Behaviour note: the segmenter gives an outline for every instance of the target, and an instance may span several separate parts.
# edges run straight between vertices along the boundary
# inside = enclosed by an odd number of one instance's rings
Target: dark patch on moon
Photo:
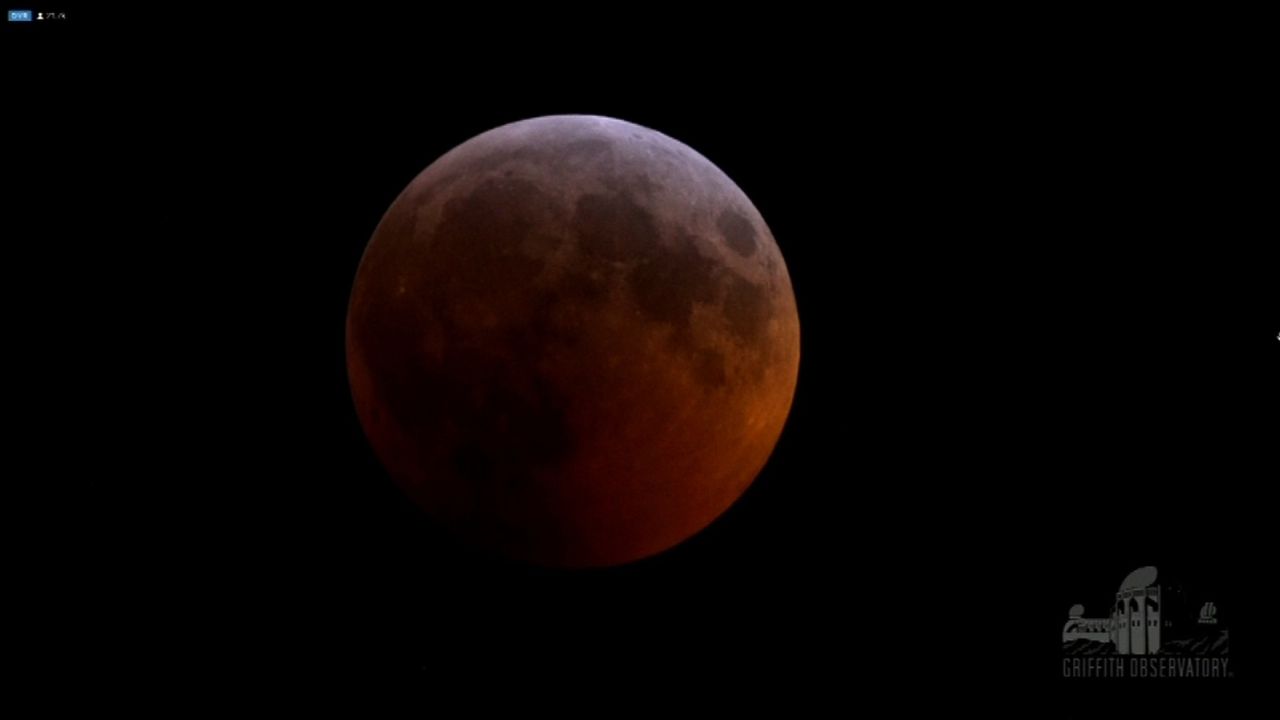
[[[435,334],[424,331],[430,326],[415,320],[417,315],[375,305],[358,326],[356,340],[370,364],[370,371],[382,403],[377,414],[385,412],[415,448],[442,447],[450,471],[463,482],[445,482],[443,478],[405,477],[411,488],[421,481],[432,480],[432,487],[449,491],[438,499],[445,516],[475,516],[502,519],[507,513],[502,504],[539,494],[537,476],[564,466],[576,451],[567,417],[566,400],[537,370],[539,357],[546,351],[546,338],[538,327],[517,328],[477,345],[471,329],[446,321]],[[432,355],[427,346],[445,345],[450,351]],[[519,532],[518,525],[512,528],[490,527],[493,532]],[[523,538],[544,547],[548,538]],[[425,456],[420,459],[429,468],[435,463]]]
[[[542,230],[537,219],[555,211],[554,200],[533,183],[516,178],[489,178],[465,195],[447,200],[437,226],[428,230],[432,261],[415,268],[399,288],[391,284],[364,293],[365,301],[356,307],[355,341],[368,361],[385,410],[395,423],[427,447],[445,437],[458,438],[452,468],[478,487],[486,477],[513,483],[519,473],[554,464],[568,452],[568,432],[560,400],[536,375],[536,363],[549,337],[572,341],[572,323],[555,322],[557,305],[576,305],[592,292],[572,283],[554,291],[534,286],[552,251],[567,238]],[[525,296],[537,322],[494,337],[476,325],[475,312],[500,312],[511,305],[511,292]],[[419,243],[407,224],[413,212],[392,215],[374,250],[391,258]],[[429,353],[427,348],[446,348],[447,352]]]
[[[514,544],[556,557],[564,540],[554,526],[526,523],[525,514],[538,509],[545,494],[544,483],[567,464],[576,450],[562,398],[531,372],[512,373],[510,368],[528,343],[512,336],[503,358],[463,356],[441,375],[448,379],[449,390],[442,396],[418,399],[436,404],[436,412],[451,418],[443,436],[454,440],[447,449],[448,467],[460,481],[445,482],[443,478],[431,478],[433,487],[448,489],[439,506],[448,520],[495,538],[500,545]],[[421,443],[440,443],[441,436],[422,436]],[[472,368],[460,367],[470,361]]]
[[[732,210],[725,210],[718,217],[717,226],[731,249],[743,257],[748,257],[755,253],[757,248],[757,233],[752,223],[744,216]]]
[[[650,211],[634,201],[630,195],[625,193],[606,194],[584,194],[577,201],[573,224],[578,231],[580,253],[589,260],[623,262],[642,257],[651,252],[658,234],[656,223]]]
[[[554,199],[532,182],[516,178],[493,178],[483,182],[464,197],[451,199],[445,203],[441,219],[430,235],[447,240],[432,250],[433,266],[451,268],[433,279],[436,283],[473,292],[495,284],[524,285],[544,269],[550,244],[561,241],[561,237],[535,231],[534,219],[554,205]],[[505,238],[508,242],[494,242],[494,238]]]
[[[453,240],[452,245],[493,245],[492,238],[507,238],[514,241],[524,237],[529,232],[537,209],[551,199],[534,182],[514,177],[489,178],[480,183],[465,196],[451,199],[445,203],[441,225],[436,233]],[[452,232],[466,233],[453,236]]]
[[[479,488],[499,483],[499,490],[516,490],[520,484],[529,482],[532,470],[556,466],[571,454],[572,440],[561,401],[541,383],[521,387],[505,381],[501,371],[490,374],[483,391],[471,393],[467,400],[450,408],[455,414],[459,440],[453,454],[454,466],[459,475]],[[510,349],[515,354],[523,343],[516,341]]]
[[[681,235],[673,251],[652,242],[650,251],[643,256],[627,276],[627,284],[639,308],[648,319],[673,326],[678,331],[688,329],[694,303],[708,303],[714,300],[713,278],[717,268],[716,263],[698,252],[695,237]]]
[[[773,305],[765,287],[752,283],[737,275],[733,275],[728,279],[723,308],[724,315],[729,325],[729,330],[743,342],[754,346],[763,339],[768,321],[773,311]]]

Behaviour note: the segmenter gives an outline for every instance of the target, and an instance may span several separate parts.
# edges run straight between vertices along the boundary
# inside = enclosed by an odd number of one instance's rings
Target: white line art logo
[[[1205,602],[1201,609],[1199,617],[1199,623],[1204,624],[1216,624],[1217,622],[1216,616],[1217,610],[1215,604],[1212,602]]]
[[[1223,621],[1216,601],[1194,596],[1184,585],[1161,578],[1155,566],[1144,566],[1133,571],[1121,582],[1104,616],[1087,617],[1084,604],[1071,605],[1062,633],[1063,653],[1063,677],[1139,677],[1222,678],[1234,675],[1229,669],[1227,624]]]

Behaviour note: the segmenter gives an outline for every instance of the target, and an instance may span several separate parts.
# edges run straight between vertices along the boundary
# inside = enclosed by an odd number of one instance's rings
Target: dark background
[[[1265,179],[1276,160],[1244,20],[1177,30],[1151,23],[1021,21],[1015,33],[987,18],[853,16],[792,22],[609,18],[579,30],[573,17],[505,19],[314,14],[240,21],[202,12],[147,24],[84,10],[62,29],[5,27],[16,91],[9,299],[23,419],[17,438],[40,459],[38,478],[87,480],[85,493],[55,498],[51,518],[13,524],[28,548],[21,562],[56,612],[82,621],[61,659],[85,652],[144,667],[195,661],[229,677],[250,666],[278,674],[372,673],[499,703],[556,702],[594,688],[621,705],[692,695],[709,704],[812,709],[888,701],[906,709],[1019,707],[1033,715],[1092,714],[1128,687],[1060,679],[1059,632],[1072,603],[1098,614],[1129,570],[1154,563],[1218,587],[1232,621],[1232,680],[1157,683],[1144,708],[1211,709],[1220,717],[1250,701],[1267,677],[1266,479],[1273,478],[1280,320]],[[742,187],[772,227],[793,278],[802,326],[801,374],[791,418],[769,465],[742,500],[704,532],[665,554],[621,568],[567,574],[510,564],[454,544],[397,493],[366,445],[348,397],[342,344],[347,297],[363,247],[388,204],[430,161],[471,136],[506,122],[555,112],[611,115],[659,130],[704,153]]]

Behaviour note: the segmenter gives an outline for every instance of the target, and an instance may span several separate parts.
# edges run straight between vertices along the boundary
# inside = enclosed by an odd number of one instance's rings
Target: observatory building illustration
[[[1087,618],[1082,604],[1072,606],[1062,632],[1063,645],[1080,645],[1080,640],[1111,645],[1109,652],[1121,655],[1151,655],[1159,653],[1173,641],[1184,640],[1200,633],[1204,612],[1198,622],[1179,585],[1158,584],[1157,567],[1145,566],[1132,571],[1121,583],[1107,617]]]

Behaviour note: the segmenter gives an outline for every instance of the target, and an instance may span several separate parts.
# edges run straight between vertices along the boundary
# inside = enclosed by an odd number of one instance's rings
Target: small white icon
[[[37,16],[37,20],[43,20],[44,18],[44,13],[38,11]]]
[[[1202,624],[1217,624],[1216,616],[1216,605],[1212,602],[1206,602],[1202,607],[1200,613],[1199,622]]]

